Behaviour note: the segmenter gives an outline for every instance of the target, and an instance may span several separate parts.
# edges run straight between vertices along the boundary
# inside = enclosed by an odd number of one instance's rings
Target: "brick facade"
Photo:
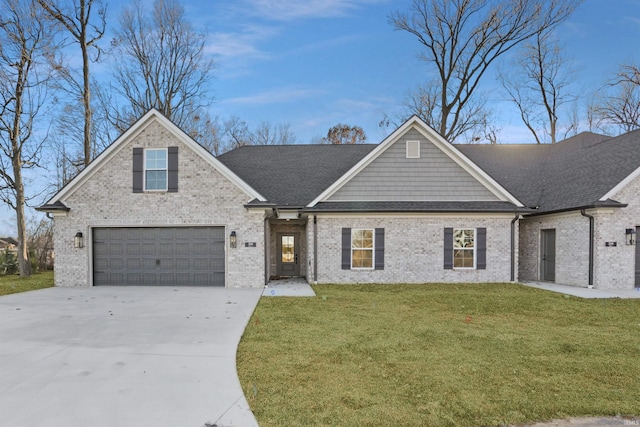
[[[536,217],[521,220],[520,227],[520,248],[519,280],[529,280],[534,281],[541,280],[540,273],[540,254],[541,230],[548,229],[556,229],[556,259],[555,282],[563,284],[587,287],[588,281],[589,220],[578,211],[566,213]]]
[[[511,225],[512,215],[461,215],[457,216],[429,215],[369,215],[353,216],[325,215],[317,216],[318,254],[318,283],[416,283],[437,282],[448,283],[477,282],[509,282],[511,275]],[[385,228],[384,270],[342,270],[341,265],[341,231],[343,227],[352,228]],[[483,270],[444,270],[444,227],[465,228],[474,228],[485,227],[487,231],[487,268]],[[313,282],[314,251],[313,242],[313,220],[310,216],[307,232],[309,247],[309,281]],[[517,222],[515,226],[517,248]]]
[[[540,216],[521,220],[520,229],[520,257],[519,280],[540,280],[540,233],[542,229],[556,229],[556,283],[584,287],[588,286],[589,258],[589,220],[578,211]],[[590,209],[585,212],[594,217],[594,246],[593,287],[601,289],[632,289],[635,285],[635,245],[626,245],[625,240],[625,229],[640,226],[640,178],[636,178],[624,187],[614,198],[619,201],[628,204],[627,208]],[[611,245],[607,246],[607,242],[615,242],[615,246]]]
[[[244,207],[250,197],[167,129],[153,119],[134,136],[115,151],[83,182],[61,201],[70,209],[67,216],[56,216],[54,236],[56,252],[55,279],[57,286],[89,286],[92,282],[92,253],[91,227],[126,226],[224,226],[227,239],[232,230],[237,234],[237,248],[233,249],[226,243],[226,287],[260,287],[264,285],[264,212],[246,211]],[[134,147],[163,148],[177,145],[179,149],[179,188],[177,193],[157,192],[132,193],[132,151]],[[73,237],[79,230],[85,235],[85,247],[80,249],[74,248]],[[245,247],[245,242],[255,242],[257,246]]]

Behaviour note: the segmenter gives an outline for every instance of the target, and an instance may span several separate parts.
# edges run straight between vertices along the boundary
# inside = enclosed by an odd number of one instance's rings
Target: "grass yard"
[[[512,284],[447,285],[315,285],[316,298],[261,298],[238,349],[238,372],[247,399],[261,426],[495,426],[588,415],[640,415],[640,300],[585,300]]]
[[[46,288],[54,286],[54,278],[53,271],[46,271],[44,272],[37,273],[27,278],[21,278],[16,275],[0,275],[0,296],[5,295],[22,292]]]

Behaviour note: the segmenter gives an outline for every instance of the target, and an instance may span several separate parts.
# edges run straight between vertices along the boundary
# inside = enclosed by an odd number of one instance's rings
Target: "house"
[[[17,253],[17,250],[18,242],[14,239],[10,237],[0,237],[0,252],[3,252],[8,251],[13,253]]]
[[[55,219],[56,277],[57,286],[128,285],[206,285],[236,287],[259,287],[277,277],[304,277],[311,283],[351,283],[502,282],[518,280],[546,280],[581,286],[633,288],[638,263],[635,248],[635,225],[640,225],[638,181],[640,154],[628,153],[640,132],[611,139],[597,134],[582,134],[553,146],[487,146],[450,144],[418,118],[413,116],[378,145],[306,145],[242,147],[215,158],[157,111],[151,110],[115,141],[81,173],[40,209]]]

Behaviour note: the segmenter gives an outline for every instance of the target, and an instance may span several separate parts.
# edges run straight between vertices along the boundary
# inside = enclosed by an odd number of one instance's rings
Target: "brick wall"
[[[318,283],[418,283],[437,282],[452,283],[475,282],[510,282],[511,250],[511,240],[510,225],[513,215],[497,215],[437,216],[433,215],[415,216],[392,216],[388,215],[352,216],[326,215],[319,215],[317,220],[318,236]],[[385,270],[341,270],[341,231],[343,227],[352,228],[385,228]],[[464,228],[474,228],[485,227],[487,231],[487,270],[447,270],[443,269],[444,259],[443,239],[445,227]],[[307,230],[309,246],[309,281],[313,281],[313,221],[310,217]]]
[[[632,289],[635,285],[635,245],[625,245],[625,229],[640,226],[640,178],[636,178],[612,198],[618,201],[629,205],[625,208],[607,209],[591,209],[586,212],[595,217],[594,246],[594,267],[593,286],[600,289]],[[586,287],[588,282],[589,219],[576,212],[549,215],[522,220],[520,227],[520,264],[519,275],[521,280],[539,280],[540,229],[556,228],[556,283]],[[617,246],[607,246],[606,242],[615,242]]]
[[[184,225],[225,226],[227,239],[231,230],[236,231],[238,244],[236,249],[231,249],[227,243],[226,287],[261,287],[264,283],[264,214],[260,212],[249,212],[242,206],[249,201],[250,197],[179,140],[174,134],[152,119],[134,138],[113,153],[111,158],[100,166],[89,179],[61,200],[71,209],[67,217],[56,217],[54,235],[56,251],[55,278],[57,286],[89,286],[91,282],[91,228],[114,226],[179,226]],[[169,146],[179,146],[179,191],[175,193],[158,192],[132,193],[132,151],[133,147],[162,148]],[[80,249],[73,248],[73,236],[80,230],[85,236],[85,247]],[[245,247],[243,242],[256,242],[256,247]]]
[[[596,219],[595,232],[595,260],[594,283],[597,288],[606,289],[633,289],[635,285],[635,255],[636,245],[625,245],[625,229],[640,226],[640,178],[636,178],[621,191],[612,198],[620,202],[628,204],[626,208],[619,209],[599,210],[593,215]],[[606,246],[606,242],[617,241],[617,247]]]
[[[556,229],[556,259],[555,282],[562,284],[587,287],[588,281],[589,220],[578,212],[571,212],[521,220],[520,229],[520,243],[519,252],[520,256],[519,273],[519,280],[540,280],[540,253],[541,229]]]

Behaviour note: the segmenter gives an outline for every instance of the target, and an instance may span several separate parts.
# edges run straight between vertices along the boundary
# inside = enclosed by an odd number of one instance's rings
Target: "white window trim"
[[[351,270],[358,270],[358,271],[362,270],[366,271],[375,270],[375,228],[361,228],[355,229],[351,228],[351,238],[350,245],[351,243],[350,254],[350,264]],[[372,249],[364,248],[353,248],[353,240],[354,232],[359,231],[372,231]],[[371,251],[372,263],[371,267],[353,267],[353,253],[354,249],[358,250],[362,250]]]
[[[407,140],[406,143],[406,158],[409,159],[416,159],[420,158],[421,145],[419,140]],[[414,144],[418,145],[417,146],[417,156],[415,155],[410,155],[410,146]]]
[[[168,192],[168,165],[169,161],[167,148],[145,148],[143,152],[144,153],[143,160],[143,188],[145,192]],[[166,172],[165,177],[165,185],[163,189],[147,189],[146,176],[147,178],[146,171],[164,171]],[[147,154],[150,151],[164,151],[166,160],[166,167],[162,169],[148,169],[146,164]]]
[[[456,249],[455,244],[455,239],[453,240],[453,244],[452,265],[454,270],[477,270],[477,228],[453,228],[453,235],[454,237],[457,231],[461,230],[463,231],[472,230],[474,234],[473,233],[474,244],[472,249],[460,248]],[[455,267],[455,250],[473,251],[473,267]]]

